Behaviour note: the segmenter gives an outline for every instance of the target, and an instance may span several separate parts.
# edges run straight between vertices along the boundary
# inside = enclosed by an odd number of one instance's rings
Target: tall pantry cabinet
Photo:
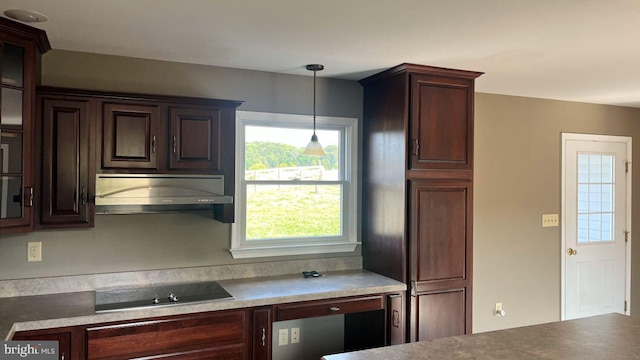
[[[363,254],[364,268],[407,283],[409,289],[404,317],[407,341],[420,341],[455,335],[471,333],[472,285],[472,207],[473,169],[473,122],[474,80],[483,73],[409,64],[403,64],[361,80],[364,91],[363,162]]]

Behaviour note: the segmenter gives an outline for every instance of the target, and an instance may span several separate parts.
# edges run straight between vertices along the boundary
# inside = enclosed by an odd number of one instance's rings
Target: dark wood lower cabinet
[[[238,360],[272,360],[272,331],[275,321],[307,319],[332,315],[344,315],[344,352],[404,342],[403,302],[404,294],[393,294],[379,294],[271,305],[253,308],[218,311],[141,319],[72,327],[19,332],[14,335],[13,340],[47,340],[59,342],[61,360],[77,359],[102,360],[137,359],[141,360],[164,359],[196,360],[203,359]],[[318,339],[309,339],[314,343]]]
[[[419,293],[411,300],[415,315],[414,318],[416,322],[412,336],[413,341],[426,341],[444,337],[466,334],[466,310],[465,289],[457,289],[439,292]]]
[[[130,358],[134,360],[170,359],[189,360],[225,360],[246,359],[244,346],[237,344],[233,345],[223,346],[218,347],[178,352],[170,354],[164,354],[152,356],[147,356],[139,358]]]
[[[268,307],[260,308],[253,310],[253,360],[271,360],[272,312],[271,308],[269,305]]]
[[[471,332],[471,309],[472,229],[471,211],[472,207],[472,193],[471,182],[459,180],[411,180],[410,254],[412,295],[409,300],[410,341],[432,340],[443,337],[466,334]]]
[[[67,360],[84,359],[83,335],[81,327],[73,327],[71,328],[63,328],[51,329],[28,331],[16,333],[12,339],[16,341],[58,341],[59,345],[59,360]]]
[[[153,358],[159,355],[165,355],[176,358],[181,354],[190,354],[197,357],[195,350],[206,351],[211,354],[218,353],[228,359],[246,359],[248,343],[248,318],[246,310],[228,311],[174,317],[163,319],[153,319],[86,328],[87,348],[87,359],[114,359]]]

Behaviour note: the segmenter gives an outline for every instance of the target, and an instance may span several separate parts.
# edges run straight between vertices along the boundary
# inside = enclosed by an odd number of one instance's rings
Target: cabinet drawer
[[[185,350],[204,349],[240,343],[244,345],[246,337],[246,317],[244,311],[183,316],[174,318],[126,323],[96,327],[87,329],[87,359],[116,358],[127,358],[163,354],[173,354]]]
[[[339,314],[344,314],[377,310],[385,309],[384,308],[382,295],[375,295],[373,296],[367,296],[326,300],[313,301],[301,303],[280,305],[276,307],[277,315],[277,321],[281,321]]]
[[[244,346],[240,344],[226,346],[213,348],[184,351],[168,354],[163,354],[133,359],[131,360],[174,360],[172,359],[186,360],[241,360],[245,359]]]

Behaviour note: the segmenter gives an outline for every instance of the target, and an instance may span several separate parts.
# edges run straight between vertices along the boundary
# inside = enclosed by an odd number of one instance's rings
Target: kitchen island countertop
[[[347,353],[323,356],[323,360],[454,360],[465,359],[498,360],[580,359],[599,360],[621,360],[640,359],[640,319],[619,314],[608,314],[586,318],[468,335],[457,336],[429,341],[418,342]]]
[[[116,311],[95,314],[94,305],[94,291],[89,291],[46,295],[0,298],[0,339],[10,339],[16,331],[22,331],[92,324],[116,321],[131,320],[153,317],[261,306],[322,299],[401,291],[407,290],[405,284],[365,270],[347,270],[345,271],[327,272],[320,278],[304,278],[300,274],[217,281],[235,298],[201,303],[171,305],[158,308]]]

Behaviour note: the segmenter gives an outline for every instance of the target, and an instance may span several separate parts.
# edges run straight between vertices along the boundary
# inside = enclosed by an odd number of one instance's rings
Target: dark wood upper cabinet
[[[0,175],[0,230],[1,236],[13,233],[33,231],[35,198],[34,144],[35,138],[35,88],[40,80],[40,59],[42,54],[51,49],[45,32],[5,18],[0,18]]]
[[[107,169],[129,168],[134,169],[149,169],[158,170],[159,166],[157,153],[159,149],[158,142],[162,134],[159,133],[160,113],[158,105],[142,105],[122,103],[113,103],[105,102],[103,106],[102,120],[103,124],[102,133],[102,168]]]
[[[473,100],[474,83],[473,79],[448,77],[423,74],[410,74],[411,88],[411,120],[410,124],[411,154],[410,169],[445,169],[468,170],[472,169],[473,153]]]
[[[235,112],[241,101],[106,92],[52,87],[38,87],[40,119],[39,132],[42,141],[37,144],[36,152],[41,155],[40,165],[42,182],[40,193],[42,200],[39,227],[72,227],[93,226],[95,183],[96,173],[146,173],[153,174],[172,173],[224,175],[224,195],[235,196]],[[214,207],[214,218],[226,224],[234,221],[233,204],[225,204]]]
[[[171,143],[169,169],[198,169],[210,173],[217,173],[221,172],[220,163],[221,113],[219,109],[199,109],[171,108],[170,113],[170,122],[171,120],[169,139]]]
[[[93,226],[94,213],[92,196],[95,188],[95,115],[95,101],[87,98],[67,98],[49,94],[39,93],[38,100],[40,104],[41,148],[39,152],[41,156],[41,186],[40,227],[88,227]]]
[[[78,93],[96,97],[102,109],[99,140],[102,156],[98,172],[163,173],[189,173],[225,175],[225,193],[233,195],[233,179],[235,159],[235,110],[242,102],[238,101],[136,94],[111,93],[81,90],[74,90]]]
[[[388,70],[361,80],[364,91],[363,148],[363,184],[362,247],[364,268],[407,283],[410,290],[406,302],[407,341],[427,340],[471,332],[472,259],[473,128],[474,80],[483,73],[409,64],[402,64]]]

